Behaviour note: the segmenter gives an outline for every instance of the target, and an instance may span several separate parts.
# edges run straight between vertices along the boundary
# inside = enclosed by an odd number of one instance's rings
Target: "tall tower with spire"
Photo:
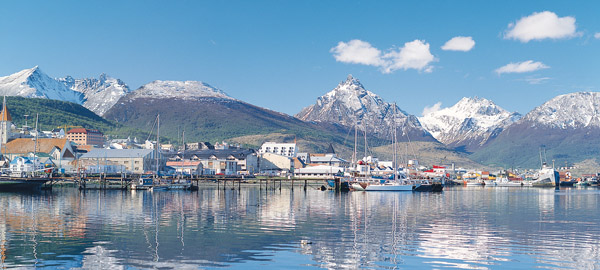
[[[3,103],[2,110],[0,113],[0,140],[2,144],[2,145],[6,144],[11,134],[12,119],[6,105],[6,97],[4,97]]]

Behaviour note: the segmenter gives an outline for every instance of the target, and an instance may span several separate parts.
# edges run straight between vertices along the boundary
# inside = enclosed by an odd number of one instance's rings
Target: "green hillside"
[[[12,118],[14,124],[18,127],[22,127],[25,123],[26,119],[25,115],[28,115],[27,120],[27,125],[31,127],[35,126],[36,113],[39,115],[38,127],[42,130],[50,130],[62,126],[81,126],[87,128],[93,128],[105,132],[113,131],[117,128],[117,124],[107,120],[99,116],[82,106],[74,103],[54,100],[34,98],[14,97],[7,97],[7,104],[8,110]]]
[[[105,118],[145,131],[151,131],[157,114],[160,114],[161,123],[160,134],[172,138],[181,138],[181,132],[185,129],[186,141],[207,141],[212,143],[252,135],[260,135],[265,138],[270,134],[282,134],[286,141],[301,140],[314,142],[307,151],[324,151],[330,142],[337,144],[349,146],[351,144],[347,128],[337,125],[305,122],[291,116],[261,108],[247,103],[236,101],[208,98],[203,98],[191,100],[139,98],[133,101],[123,100],[119,102],[105,114]],[[248,146],[257,147],[263,142],[258,141],[242,142]],[[380,139],[371,138],[373,144],[381,145],[384,141]]]
[[[561,129],[531,128],[526,123],[521,124],[516,124],[510,127],[498,136],[493,142],[469,156],[473,160],[493,167],[536,168],[540,168],[540,148],[544,148],[546,153],[545,158],[548,163],[554,162],[557,166],[562,166],[566,164],[572,164],[590,159],[597,160],[600,155],[600,130],[596,129]]]
[[[34,98],[12,97],[6,97],[8,110],[12,118],[13,124],[19,128],[25,125],[26,118],[25,115],[28,115],[27,120],[27,125],[33,128],[35,125],[36,114],[39,115],[38,125],[38,129],[43,130],[51,130],[57,128],[63,128],[66,126],[68,131],[70,126],[81,126],[85,128],[97,129],[105,134],[116,137],[138,136],[139,137],[147,136],[147,132],[104,119],[81,105],[69,102],[46,99]]]

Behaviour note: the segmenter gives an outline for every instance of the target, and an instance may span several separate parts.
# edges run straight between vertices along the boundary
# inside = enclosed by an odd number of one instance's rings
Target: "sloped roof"
[[[94,129],[76,128],[75,128],[68,130],[67,134],[78,133],[86,133],[84,134],[91,133],[102,133],[98,130]]]
[[[0,113],[1,114],[0,117],[0,121],[12,121],[12,118],[9,112],[5,107]]]
[[[34,152],[35,144],[35,139],[31,138],[17,138],[6,143],[6,153],[17,154],[22,154],[27,153]],[[37,152],[49,153],[55,147],[62,150],[67,142],[67,138],[37,138]]]
[[[216,149],[218,150],[212,149],[207,149],[203,150],[186,151],[184,159],[190,159],[196,155],[199,159],[207,159],[214,155],[218,159],[226,159],[232,156],[238,160],[247,158],[246,157],[256,152],[252,149]],[[181,157],[182,153],[179,153],[171,155],[173,156],[177,155]]]
[[[91,158],[131,158],[144,157],[152,153],[155,150],[149,149],[93,149],[87,153],[83,154],[80,158],[82,159]]]

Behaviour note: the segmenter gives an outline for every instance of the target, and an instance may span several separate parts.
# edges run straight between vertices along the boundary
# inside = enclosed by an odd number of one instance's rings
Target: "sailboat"
[[[386,180],[382,179],[367,178],[363,179],[357,179],[358,181],[352,185],[356,190],[373,191],[412,191],[416,189],[419,185],[415,182],[413,182],[407,179],[398,179],[397,156],[397,136],[395,119],[396,113],[396,106],[394,103],[394,107],[393,142],[393,151],[394,151],[392,164],[393,170],[393,179]]]

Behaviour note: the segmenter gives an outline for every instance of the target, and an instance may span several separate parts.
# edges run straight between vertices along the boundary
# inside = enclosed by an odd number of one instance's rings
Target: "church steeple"
[[[2,108],[2,112],[0,114],[0,121],[4,121],[2,122],[8,121],[12,122],[12,118],[8,110],[7,111],[6,102],[6,97],[4,96],[3,104]]]
[[[0,141],[2,144],[6,144],[8,140],[11,135],[11,130],[10,130],[12,123],[12,118],[9,113],[6,106],[6,97],[4,97],[3,103],[2,110],[0,113]]]

